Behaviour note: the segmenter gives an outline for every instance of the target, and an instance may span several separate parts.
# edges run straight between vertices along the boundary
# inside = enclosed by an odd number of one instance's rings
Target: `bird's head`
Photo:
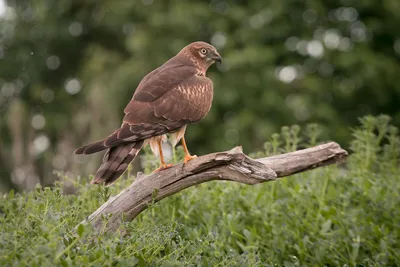
[[[195,65],[201,68],[205,71],[214,63],[217,62],[221,63],[222,62],[222,58],[218,52],[217,51],[215,47],[205,42],[198,41],[190,44],[186,46],[186,47],[182,49],[181,53],[188,57]]]

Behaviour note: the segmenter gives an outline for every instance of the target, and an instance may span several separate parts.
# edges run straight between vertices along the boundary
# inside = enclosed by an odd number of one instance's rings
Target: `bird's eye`
[[[203,48],[199,51],[203,54],[206,54],[207,52],[208,51],[204,48]]]

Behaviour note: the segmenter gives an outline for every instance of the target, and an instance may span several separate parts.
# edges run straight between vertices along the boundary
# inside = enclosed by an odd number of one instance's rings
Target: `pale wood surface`
[[[327,165],[340,162],[348,155],[337,143],[332,142],[289,153],[254,160],[242,153],[242,149],[238,146],[229,151],[213,153],[202,156],[190,161],[186,165],[178,164],[171,168],[149,175],[139,174],[132,184],[117,195],[111,198],[81,223],[91,223],[96,230],[116,231],[122,220],[132,220],[140,213],[147,208],[152,201],[157,201],[174,194],[186,188],[205,182],[213,180],[228,180],[250,185],[271,181],[281,177]],[[108,215],[107,224],[103,226],[102,219],[103,215]]]

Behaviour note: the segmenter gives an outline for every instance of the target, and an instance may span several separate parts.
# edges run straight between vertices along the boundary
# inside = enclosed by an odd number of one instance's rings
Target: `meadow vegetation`
[[[71,177],[60,174],[60,180],[52,187],[37,187],[30,193],[15,193],[11,191],[0,198],[0,266],[261,266],[400,266],[400,139],[398,129],[391,125],[387,116],[360,118],[360,126],[354,129],[350,155],[345,165],[320,168],[268,183],[252,186],[228,182],[210,182],[193,187],[153,205],[132,222],[122,224],[120,231],[96,233],[88,226],[75,227],[112,195],[117,193],[131,183],[133,176],[128,173],[111,188],[89,185],[89,177]],[[280,134],[273,135],[261,151],[251,156],[257,157],[291,151],[318,144],[321,131],[317,125],[310,125],[302,131],[298,126],[284,127]],[[178,161],[183,155],[179,149],[175,154]],[[121,232],[128,232],[129,236],[123,236]]]

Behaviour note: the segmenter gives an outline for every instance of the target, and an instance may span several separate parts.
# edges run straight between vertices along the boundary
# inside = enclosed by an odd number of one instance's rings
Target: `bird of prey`
[[[204,42],[195,42],[186,46],[176,55],[159,67],[146,75],[139,84],[132,98],[124,110],[125,115],[121,127],[104,139],[77,149],[74,154],[92,154],[103,150],[107,150],[104,156],[103,161],[91,183],[93,184],[104,183],[109,186],[124,173],[130,163],[137,155],[144,145],[149,144],[154,154],[159,155],[161,164],[157,171],[170,167],[164,160],[161,143],[167,140],[166,134],[170,134],[172,146],[175,146],[181,139],[185,154],[184,161],[186,163],[197,156],[191,156],[188,150],[184,136],[187,125],[198,121],[205,117],[211,108],[213,96],[213,82],[206,75],[208,68],[215,62],[221,62],[222,58],[213,46]]]

